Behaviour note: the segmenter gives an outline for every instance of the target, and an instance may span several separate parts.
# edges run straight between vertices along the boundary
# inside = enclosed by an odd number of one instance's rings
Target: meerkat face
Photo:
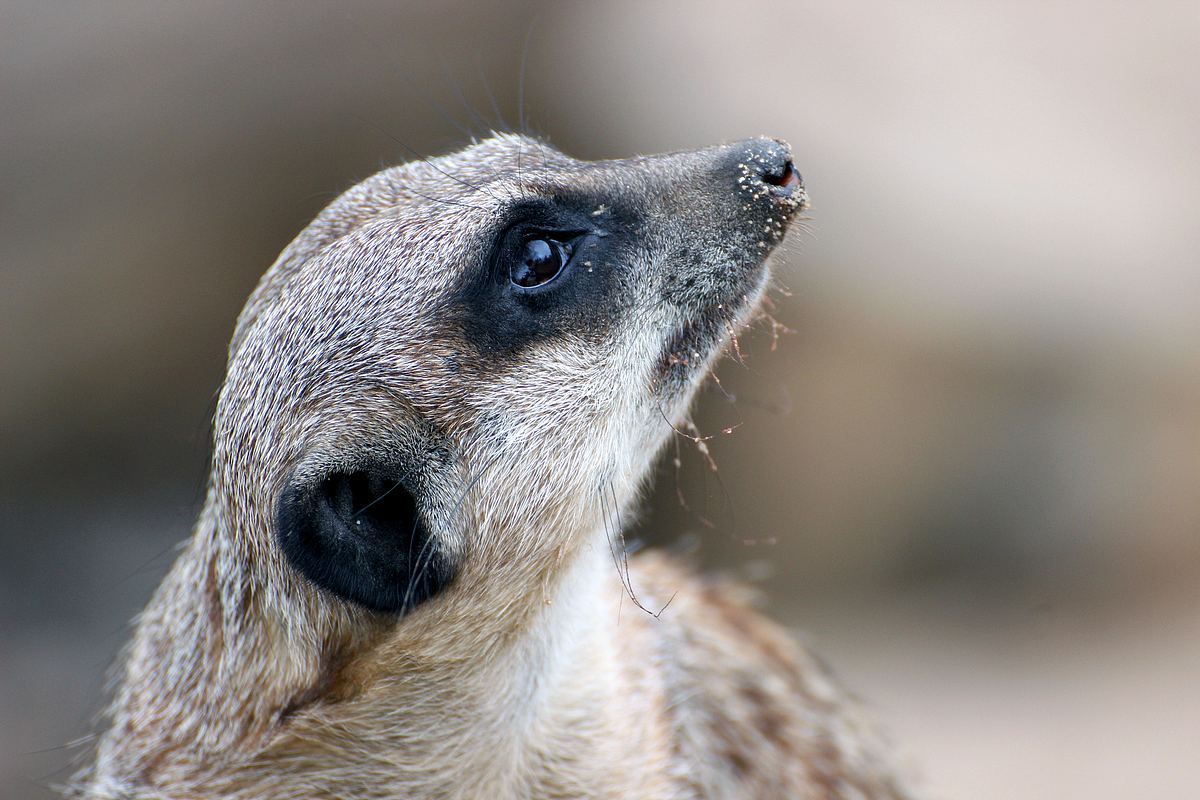
[[[239,320],[216,418],[215,489],[225,524],[253,540],[255,550],[283,580],[297,573],[322,598],[382,612],[403,612],[436,595],[480,596],[492,584],[527,585],[563,550],[633,496],[714,359],[754,310],[768,280],[767,259],[806,200],[787,145],[766,138],[696,151],[604,162],[579,162],[525,137],[501,136],[452,154],[383,171],[341,196],[300,235],[263,279]]]

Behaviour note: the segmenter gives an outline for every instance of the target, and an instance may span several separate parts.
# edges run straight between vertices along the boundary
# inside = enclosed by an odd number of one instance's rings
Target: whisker
[[[714,383],[722,394],[730,403],[734,403],[737,401],[737,397],[733,394],[727,391],[717,375],[715,369],[709,372],[707,377]]]
[[[494,114],[501,130],[508,131],[511,129],[500,110],[498,104],[496,96],[490,85],[487,76],[487,72],[483,68],[482,63],[477,56],[477,70],[481,78],[483,88],[488,98]]]
[[[674,438],[675,454],[673,461],[675,472],[675,491],[678,502],[683,509],[694,517],[706,528],[713,529],[714,525],[707,517],[694,510],[687,501],[683,493],[681,481],[682,461],[680,443],[679,438]]]
[[[406,142],[394,134],[361,115],[354,115],[361,121],[369,125],[407,150],[420,161],[446,177],[470,189],[483,192],[497,200],[501,199],[484,186],[473,184],[441,168],[431,159],[412,147]],[[454,202],[444,200],[442,202]]]
[[[501,458],[502,452],[498,452],[482,466],[463,489],[447,517],[447,524],[454,519],[462,508],[469,493],[475,487],[485,474]],[[426,550],[435,537],[431,535],[426,538],[417,557],[420,575],[423,581],[425,572],[432,561],[432,553],[427,560],[423,558]],[[401,608],[407,609],[415,587],[418,570],[410,570],[409,580]],[[409,537],[409,555],[411,564],[411,546],[416,534],[416,527],[418,523],[414,521],[414,525]],[[425,566],[420,566],[423,560]]]
[[[459,201],[431,196],[418,191],[408,186],[404,186],[403,191],[413,194],[433,202],[435,202],[469,208],[487,213],[496,213],[493,209]]]
[[[533,30],[537,20],[536,14],[530,21],[525,36],[522,51],[518,81],[518,120],[520,132],[528,136],[528,129],[525,108],[525,94],[526,72],[528,56]]]
[[[410,470],[397,479],[395,483],[385,491],[370,501],[357,511],[351,513],[351,518],[355,519],[372,507],[384,499],[403,484],[403,481],[412,474]]]
[[[642,603],[634,590],[628,560],[628,549],[625,542],[623,531],[623,524],[620,518],[619,504],[611,478],[608,485],[612,500],[615,519],[615,525],[621,544],[620,556],[619,560],[609,528],[607,512],[602,509],[602,515],[605,521],[605,530],[618,574],[627,594],[636,607],[653,617],[658,619],[679,593],[675,591],[668,600],[656,611],[652,611]],[[600,490],[603,503],[603,486]]]
[[[443,55],[439,53],[438,59],[443,72],[447,77],[455,97],[463,107],[467,113],[485,132],[491,127],[486,119],[468,102],[452,72],[449,64]],[[471,133],[471,137],[473,140],[475,134]]]

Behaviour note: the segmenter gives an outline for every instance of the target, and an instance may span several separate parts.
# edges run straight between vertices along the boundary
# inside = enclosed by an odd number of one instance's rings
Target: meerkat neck
[[[189,785],[207,777],[210,765],[260,752],[286,752],[347,712],[362,728],[341,757],[412,762],[399,771],[445,787],[467,781],[477,788],[508,785],[520,797],[534,775],[552,775],[570,760],[575,781],[603,781],[612,775],[587,776],[591,766],[643,758],[648,752],[619,709],[641,688],[636,673],[618,654],[646,637],[645,624],[624,593],[602,529],[567,556],[533,598],[520,599],[511,616],[519,622],[476,641],[474,658],[460,651],[421,647],[415,655],[404,646],[409,637],[380,637],[388,657],[366,660],[401,666],[389,674],[368,674],[340,663],[336,645],[316,633],[331,627],[311,606],[284,607],[247,565],[244,554],[229,553],[230,537],[218,535],[213,514],[205,512],[195,534],[142,617],[128,657],[125,683],[112,708],[112,731],[101,741],[96,781],[143,780],[160,786]],[[478,747],[481,736],[498,742],[495,747]],[[386,716],[353,711],[387,709]],[[419,636],[437,630],[421,624]],[[459,753],[452,761],[438,754]],[[462,764],[463,753],[476,764]]]
[[[517,615],[523,622],[487,644],[481,641],[473,659],[446,659],[375,681],[355,703],[362,709],[389,709],[386,716],[359,717],[365,728],[337,759],[355,760],[373,749],[367,760],[399,765],[400,796],[500,797],[577,796],[637,796],[639,779],[649,780],[653,760],[662,756],[651,737],[662,722],[651,718],[659,707],[644,661],[622,657],[622,653],[646,652],[651,633],[626,598],[622,611],[621,586],[602,532],[562,563],[558,579]],[[298,723],[295,741],[304,742],[320,731],[321,715]],[[404,661],[389,654],[380,660],[394,664]],[[624,774],[615,779],[612,768],[619,763]],[[643,709],[633,720],[629,708]]]

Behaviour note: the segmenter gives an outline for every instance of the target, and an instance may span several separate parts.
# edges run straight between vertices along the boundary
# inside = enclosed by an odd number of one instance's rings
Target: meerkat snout
[[[755,181],[774,188],[768,191],[771,196],[789,198],[793,195],[803,195],[804,191],[802,176],[794,165],[790,144],[783,140],[764,137],[746,142],[746,162],[738,162],[739,171],[750,180],[750,187],[754,186]]]
[[[765,137],[700,150],[608,161],[580,162],[528,137],[502,134],[455,153],[384,170],[341,195],[294,240],[264,276],[237,321],[214,421],[214,448],[207,499],[193,536],[138,622],[94,766],[78,778],[77,790],[90,798],[629,798],[901,797],[867,732],[818,663],[730,591],[652,554],[626,559],[621,531],[662,447],[675,435],[707,370],[754,315],[770,279],[770,258],[807,200],[788,145]],[[665,612],[621,614],[622,602]]]

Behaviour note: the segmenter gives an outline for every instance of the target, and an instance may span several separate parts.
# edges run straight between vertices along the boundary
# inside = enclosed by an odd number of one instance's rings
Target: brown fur
[[[631,510],[661,447],[684,420],[696,386],[728,337],[672,354],[668,371],[656,371],[663,349],[697,315],[712,314],[730,332],[750,320],[767,280],[761,266],[803,200],[772,196],[755,172],[763,141],[658,157],[586,165],[522,137],[497,137],[450,156],[384,171],[343,195],[285,250],[249,300],[231,343],[228,375],[218,404],[210,493],[193,536],[139,620],[94,765],[79,776],[73,791],[87,798],[785,798],[904,798],[868,729],[820,665],[731,588],[693,575],[658,554],[633,559],[630,575],[638,597],[657,617],[634,608],[612,548],[622,512]],[[273,505],[285,484],[383,452],[420,463],[421,511],[457,572],[447,589],[402,615],[374,613],[319,589],[297,574],[275,545]],[[590,213],[614,238],[636,230],[618,262],[593,265],[613,280],[613,309],[595,307],[558,334],[489,350],[450,300],[511,202],[580,194],[597,198]]]

